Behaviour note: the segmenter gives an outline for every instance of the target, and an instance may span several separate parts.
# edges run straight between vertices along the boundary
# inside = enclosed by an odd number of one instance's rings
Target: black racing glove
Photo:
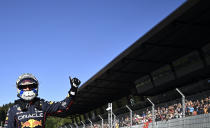
[[[77,90],[81,82],[78,78],[73,78],[69,77],[71,88],[69,92],[69,96],[73,98],[76,96],[77,92]]]

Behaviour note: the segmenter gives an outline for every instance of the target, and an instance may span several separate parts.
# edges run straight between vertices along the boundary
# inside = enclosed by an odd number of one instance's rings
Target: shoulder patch
[[[50,100],[49,104],[53,104],[55,102],[51,101]]]
[[[19,107],[16,108],[18,109],[16,110],[21,111],[21,108]]]

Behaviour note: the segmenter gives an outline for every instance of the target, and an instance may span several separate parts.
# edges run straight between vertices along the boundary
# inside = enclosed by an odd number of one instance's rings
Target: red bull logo
[[[33,128],[37,126],[42,126],[42,121],[41,120],[39,121],[32,119],[29,120],[23,123],[21,123],[21,128],[27,128],[25,127]]]

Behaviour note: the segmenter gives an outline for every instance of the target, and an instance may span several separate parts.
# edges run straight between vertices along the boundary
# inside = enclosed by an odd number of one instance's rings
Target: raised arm
[[[49,102],[43,101],[43,107],[42,105],[44,112],[45,110],[46,114],[50,115],[51,114],[56,114],[61,112],[66,111],[70,108],[73,103],[76,96],[78,87],[80,84],[81,83],[79,79],[77,78],[73,78],[69,77],[70,81],[71,88],[68,92],[68,96],[63,100],[59,102]]]

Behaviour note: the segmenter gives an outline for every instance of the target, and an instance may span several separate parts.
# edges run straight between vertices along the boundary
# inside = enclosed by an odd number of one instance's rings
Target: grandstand
[[[106,111],[108,103],[112,103],[113,115],[113,127],[129,127],[140,128],[149,128],[153,127],[160,128],[210,128],[210,42],[210,5],[208,1],[202,0],[188,0],[171,14],[149,31],[97,73],[79,88],[77,99],[71,109],[73,111],[66,113],[62,113],[61,116],[66,116],[71,115],[72,123],[62,127],[93,127],[97,128],[102,126],[107,128],[110,122],[108,119],[109,111]],[[129,108],[133,111],[130,117]],[[152,110],[152,104],[154,104],[154,108]]]

